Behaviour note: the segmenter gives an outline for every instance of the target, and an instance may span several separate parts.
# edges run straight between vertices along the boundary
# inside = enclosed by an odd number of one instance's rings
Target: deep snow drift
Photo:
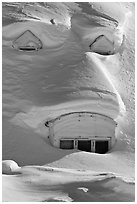
[[[3,201],[117,201],[134,201],[134,4],[130,3],[20,3],[3,3],[3,161]],[[114,148],[106,154],[102,155],[93,153],[81,152],[74,150],[63,150],[57,149],[51,146],[48,139],[48,131],[43,123],[48,119],[52,119],[62,114],[77,111],[94,111],[105,114],[114,119],[118,124],[116,131],[117,142]],[[22,52],[18,51],[18,47],[13,48],[13,41],[17,39],[25,30],[29,30],[40,38],[43,47],[37,52]],[[38,41],[34,37],[32,45],[36,45]]]

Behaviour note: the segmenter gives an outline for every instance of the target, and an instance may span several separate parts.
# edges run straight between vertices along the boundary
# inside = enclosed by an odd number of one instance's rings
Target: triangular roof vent
[[[13,48],[23,51],[33,51],[38,50],[42,48],[42,43],[39,38],[38,38],[29,30],[26,31],[22,34],[14,41],[12,47],[13,45]]]

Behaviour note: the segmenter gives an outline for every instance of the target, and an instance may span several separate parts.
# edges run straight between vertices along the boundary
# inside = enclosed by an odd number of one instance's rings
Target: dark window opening
[[[55,23],[54,19],[52,19],[49,21],[53,24],[55,24]]]
[[[96,141],[95,144],[95,153],[106,154],[104,153],[108,152],[109,146],[108,148],[109,144],[109,141],[103,141],[99,140],[101,141]]]
[[[63,149],[72,149],[77,148],[79,150],[87,152],[93,152],[101,154],[104,154],[108,152],[109,148],[109,142],[111,141],[107,140],[95,140],[83,139],[79,139],[76,143],[75,145],[75,139],[67,139],[69,140],[65,139],[61,139],[60,142],[60,148]]]
[[[78,140],[78,149],[84,151],[91,152],[91,140]]]
[[[74,140],[60,140],[60,148],[63,149],[74,149]]]
[[[39,50],[34,47],[19,47],[19,50],[24,51],[36,51]]]

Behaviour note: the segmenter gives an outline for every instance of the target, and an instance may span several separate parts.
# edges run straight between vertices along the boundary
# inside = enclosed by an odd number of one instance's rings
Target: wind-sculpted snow
[[[36,22],[41,22],[45,23],[50,24],[64,25],[64,29],[68,27],[74,31],[81,39],[83,47],[84,47],[85,51],[90,51],[105,54],[112,54],[118,52],[119,48],[122,44],[123,40],[123,30],[122,26],[119,26],[119,22],[116,20],[102,15],[95,15],[94,10],[91,6],[91,11],[92,11],[91,15],[85,13],[81,14],[81,9],[78,4],[68,3],[60,3],[56,4],[52,3],[48,3],[43,5],[39,3],[23,3],[19,4],[14,3],[10,5],[3,3],[3,10],[5,11],[3,15],[6,18],[12,17],[22,20],[26,20],[26,16],[31,23],[27,24],[27,23],[19,25],[15,24],[7,28],[11,31],[4,33],[5,37],[8,37],[9,34],[11,38],[14,34],[15,38],[19,34],[24,30],[28,29],[30,30],[39,36],[44,45],[46,40],[45,36],[47,36],[50,43],[47,42],[47,46],[51,44],[50,37],[54,44],[60,36],[56,34],[58,33],[58,29],[55,29],[50,27],[42,29],[35,29],[35,26],[32,25],[32,18],[36,24]],[[12,7],[15,7],[14,12],[10,12],[10,8],[12,11]],[[6,8],[9,8],[9,12],[7,16]],[[25,17],[22,17],[21,13],[25,15]],[[122,15],[119,15],[120,20]],[[60,38],[64,37],[61,34]],[[48,34],[52,32],[51,36]],[[18,14],[20,10],[20,16]],[[38,28],[39,23],[36,27]],[[45,30],[47,33],[44,34]],[[96,42],[99,40],[99,43]],[[103,48],[100,47],[103,46]],[[69,23],[68,22],[69,18]]]
[[[4,201],[15,201],[15,200],[19,202],[24,201],[24,202],[29,201],[40,201],[51,201],[49,200],[56,201],[77,201],[81,200],[84,195],[83,201],[101,201],[102,198],[105,201],[133,201],[134,181],[132,180],[127,183],[122,182],[120,176],[112,173],[104,172],[98,172],[98,170],[93,171],[89,170],[63,168],[59,168],[44,166],[24,166],[13,171],[14,176],[10,176],[4,175],[3,178],[3,193]],[[80,190],[81,190],[81,186],[85,186],[85,188],[82,188],[84,192],[82,197]],[[103,192],[100,196],[99,192]],[[69,161],[69,162],[71,166],[71,161]],[[128,192],[126,189],[128,186]],[[108,200],[108,195],[110,196]]]
[[[3,3],[3,27],[2,31],[3,55],[3,169],[3,201],[67,201],[82,202],[103,201],[134,201],[134,83],[134,4],[130,3],[98,3],[94,2],[64,3],[39,2],[31,3],[27,2],[19,3]],[[49,132],[44,123],[48,120],[52,120],[61,115],[76,112],[94,112],[108,117],[117,122],[116,135],[117,143],[107,154],[103,155],[93,153],[81,152],[77,150],[63,150],[52,147],[49,142]]]

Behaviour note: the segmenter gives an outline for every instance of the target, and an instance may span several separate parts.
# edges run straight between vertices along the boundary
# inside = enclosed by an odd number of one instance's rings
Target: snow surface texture
[[[44,5],[37,3],[22,4],[18,3],[12,3],[12,7],[17,7],[21,13],[11,12],[10,15],[16,19],[16,21],[26,20],[29,22],[16,23],[8,25],[3,28],[3,46],[7,46],[11,47],[14,39],[26,30],[31,30],[37,37],[37,34],[43,44],[43,48],[54,48],[59,51],[64,45],[64,42],[72,35],[71,30],[75,37],[76,35],[81,43],[81,48],[86,54],[86,67],[91,66],[92,62],[101,72],[102,80],[107,81],[106,85],[96,82],[100,87],[104,86],[106,90],[113,94],[108,94],[100,93],[103,103],[99,103],[99,110],[106,111],[105,105],[109,110],[107,113],[118,122],[117,135],[117,144],[108,154],[102,155],[93,153],[79,152],[70,154],[58,160],[58,151],[49,145],[44,147],[53,152],[54,156],[54,162],[41,166],[35,165],[19,167],[16,162],[9,160],[3,162],[3,201],[75,201],[69,189],[76,185],[77,191],[89,196],[90,203],[94,197],[90,197],[90,186],[87,186],[87,183],[94,186],[97,181],[105,180],[106,184],[110,189],[112,185],[111,179],[115,182],[113,179],[119,179],[130,184],[130,191],[127,183],[120,183],[120,188],[116,183],[115,192],[122,192],[123,196],[121,201],[125,201],[123,197],[128,197],[126,201],[134,201],[134,151],[133,153],[134,145],[134,114],[134,53],[133,49],[134,43],[134,31],[134,27],[129,28],[130,17],[134,21],[134,13],[133,5],[129,3],[96,3],[90,3],[95,13],[99,16],[97,24],[102,23],[101,29],[95,25],[89,29],[90,21],[95,17],[89,16],[91,13],[90,7],[85,9],[85,4],[79,3],[79,5],[74,3],[43,3]],[[10,118],[10,122],[17,126],[32,130],[45,139],[48,137],[48,130],[43,125],[46,119],[51,119],[67,112],[80,111],[90,111],[95,108],[98,98],[96,91],[92,91],[91,98],[85,99],[85,92],[80,92],[83,99],[75,98],[73,94],[69,96],[76,100],[67,101],[57,104],[42,106],[38,106],[34,105],[27,109],[23,109],[13,117]],[[99,44],[92,46],[96,37],[101,35],[105,36],[105,43],[107,38],[109,49],[105,48],[104,56],[93,53],[95,50],[102,53],[102,48],[98,50]],[[28,58],[23,54],[19,59],[24,60],[34,59],[30,54]],[[124,48],[123,41],[123,35],[126,36],[126,43]],[[105,56],[110,50],[110,54],[118,53],[114,55]],[[51,19],[54,19],[55,24],[51,26]],[[86,14],[80,16],[80,12],[85,12],[86,9]],[[66,192],[62,190],[67,183]],[[108,197],[103,199],[108,202]],[[3,14],[6,18],[7,12]],[[108,27],[104,29],[104,24]],[[95,101],[91,104],[91,99]],[[103,21],[99,20],[103,17]]]

